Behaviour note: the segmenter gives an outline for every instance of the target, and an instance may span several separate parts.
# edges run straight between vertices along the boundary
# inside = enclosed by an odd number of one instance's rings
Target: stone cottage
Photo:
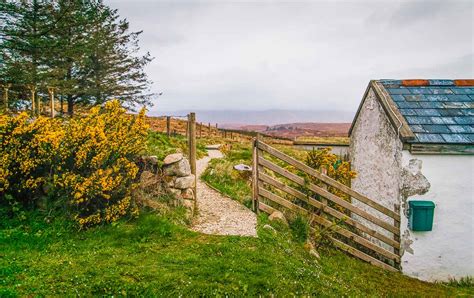
[[[400,224],[402,249],[400,253],[402,270],[405,274],[425,280],[444,280],[474,275],[474,80],[377,80],[369,83],[350,129],[350,154],[353,169],[358,172],[358,177],[352,181],[352,188],[378,201],[383,205],[394,210],[400,209],[402,220]],[[409,216],[414,214],[416,200],[428,206],[434,203],[434,212],[431,231],[417,231],[408,221]],[[411,223],[416,220],[411,216]]]

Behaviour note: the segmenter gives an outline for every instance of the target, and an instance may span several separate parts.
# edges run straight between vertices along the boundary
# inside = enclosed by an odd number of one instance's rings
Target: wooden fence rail
[[[254,140],[253,159],[253,205],[256,211],[260,210],[270,213],[279,208],[305,214],[320,226],[332,229],[334,236],[329,236],[335,245],[350,254],[378,266],[391,270],[398,270],[400,262],[399,250],[400,246],[400,231],[399,227],[400,215],[396,212],[384,206],[343,184],[291,157],[266,144],[258,138]],[[329,191],[328,186],[351,197],[350,201]],[[300,175],[280,166],[282,162],[299,172]],[[353,199],[363,203],[366,208],[362,208],[353,203]],[[310,179],[303,178],[300,174],[307,175]],[[356,219],[351,215],[356,215],[363,220]],[[341,222],[335,226],[334,222]],[[305,189],[304,193],[301,189]]]

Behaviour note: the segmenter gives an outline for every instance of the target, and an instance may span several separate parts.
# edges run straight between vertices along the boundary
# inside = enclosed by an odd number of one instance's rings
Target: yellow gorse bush
[[[134,182],[139,169],[134,161],[145,148],[147,129],[144,109],[136,116],[128,116],[118,101],[110,101],[103,107],[94,107],[87,116],[67,120],[43,118],[31,119],[24,113],[14,117],[4,115],[0,116],[0,199],[8,194],[25,204],[32,206],[40,196],[47,196],[51,200],[64,200],[71,216],[83,227],[104,222],[112,222],[127,214],[137,212],[131,198],[131,192],[135,186]]]
[[[306,164],[311,167],[318,170],[322,167],[327,169],[327,175],[332,178],[350,187],[350,180],[356,177],[356,172],[351,170],[350,163],[346,161],[340,161],[336,154],[331,153],[331,148],[325,148],[320,150],[315,150],[308,152],[306,159]],[[341,191],[336,188],[329,186],[328,191],[350,202],[350,196]],[[323,183],[315,179],[316,184],[320,185]],[[341,211],[344,211],[340,206],[334,206]]]

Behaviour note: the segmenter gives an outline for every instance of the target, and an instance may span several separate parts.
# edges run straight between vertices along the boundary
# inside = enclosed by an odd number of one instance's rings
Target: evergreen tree
[[[47,1],[34,0],[17,2],[0,2],[0,16],[2,23],[0,27],[0,47],[2,54],[0,61],[0,82],[11,82],[17,85],[33,85],[46,91],[46,86],[54,86],[59,88],[59,93],[67,99],[68,113],[72,115],[75,104],[86,105],[95,105],[116,98],[129,107],[150,104],[149,84],[144,68],[152,59],[149,54],[139,55],[138,38],[141,32],[129,32],[129,22],[121,19],[117,11],[106,6],[99,0],[86,1],[76,0],[67,0]]]
[[[0,27],[0,47],[2,55],[2,67],[0,71],[1,81],[8,83],[20,84],[24,86],[32,86],[36,88],[44,86],[48,76],[48,69],[46,65],[45,53],[51,50],[51,34],[54,27],[53,19],[50,18],[53,7],[51,3],[40,2],[39,0],[31,0],[33,1],[9,2],[4,1],[0,3],[0,18],[2,21]],[[37,91],[34,91],[36,100],[36,108],[38,108],[40,99]]]
[[[150,82],[147,77],[144,68],[152,59],[149,53],[142,56],[138,55],[140,49],[138,45],[138,38],[141,32],[129,32],[129,25],[128,21],[120,19],[117,10],[111,9],[99,2],[96,9],[98,22],[91,24],[88,33],[91,37],[91,43],[88,49],[91,50],[87,53],[85,69],[89,94],[95,104],[100,104],[113,98],[117,98],[123,103],[131,107],[138,105],[150,105],[149,97],[152,95],[147,93]]]

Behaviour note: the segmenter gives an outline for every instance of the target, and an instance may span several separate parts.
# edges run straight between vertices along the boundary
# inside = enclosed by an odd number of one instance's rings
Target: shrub
[[[350,186],[351,179],[356,178],[356,172],[351,170],[350,163],[346,161],[342,161],[338,159],[337,155],[331,153],[331,148],[325,148],[320,150],[313,150],[308,153],[306,159],[306,164],[314,169],[318,170],[322,167],[327,168],[327,175],[335,180],[340,182],[345,185]],[[336,188],[329,186],[328,191],[348,201],[350,200],[350,196],[341,191]],[[312,182],[318,185],[323,183],[314,178]],[[340,206],[334,206],[341,211],[343,211]]]
[[[134,161],[139,153],[143,151],[145,146],[147,130],[144,120],[145,109],[136,116],[127,115],[125,110],[120,105],[118,101],[111,101],[100,107],[92,108],[88,116],[67,120],[43,118],[29,119],[25,112],[16,117],[1,115],[0,122],[0,203],[5,203],[9,194],[26,207],[34,207],[41,197],[47,196],[49,201],[63,203],[69,215],[82,227],[105,222],[112,222],[126,214],[137,212],[130,197],[139,168]]]
[[[308,238],[310,230],[310,225],[309,221],[305,217],[301,215],[297,215],[289,224],[292,231],[293,236],[295,240],[301,243],[305,242]]]

